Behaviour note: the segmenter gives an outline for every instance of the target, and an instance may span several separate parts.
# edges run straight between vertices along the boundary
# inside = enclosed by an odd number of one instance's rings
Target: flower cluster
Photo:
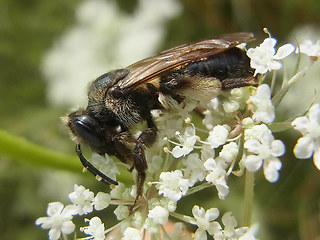
[[[144,196],[135,201],[136,185],[128,187],[124,182],[112,187],[110,193],[94,193],[82,186],[75,185],[74,191],[68,195],[72,204],[64,207],[62,203],[49,203],[47,217],[39,218],[35,223],[49,230],[49,239],[58,239],[61,234],[66,235],[71,233],[76,229],[72,220],[75,215],[84,215],[107,208],[110,204],[117,205],[114,213],[119,223],[106,230],[101,218],[95,216],[84,221],[89,225],[79,228],[83,233],[90,236],[84,239],[144,239],[151,234],[171,239],[181,239],[182,236],[188,239],[204,240],[209,235],[216,239],[255,239],[255,233],[249,225],[239,227],[236,219],[231,212],[224,213],[221,217],[218,208],[203,209],[198,202],[192,206],[192,216],[176,212],[178,202],[186,196],[198,193],[203,189],[212,187],[220,200],[225,200],[231,190],[229,179],[260,172],[265,179],[272,183],[278,181],[282,163],[280,158],[287,151],[284,142],[274,136],[273,130],[277,123],[275,102],[279,103],[287,91],[287,87],[300,76],[298,68],[292,78],[279,88],[274,88],[275,78],[270,83],[264,82],[269,71],[280,70],[283,64],[282,60],[295,52],[313,57],[311,61],[315,61],[315,56],[319,56],[318,43],[304,42],[298,49],[292,44],[287,44],[276,49],[276,40],[269,35],[259,47],[247,49],[247,54],[251,60],[251,66],[260,85],[236,89],[226,92],[206,103],[194,103],[184,106],[177,105],[175,110],[168,112],[155,111],[152,113],[159,128],[159,139],[152,147],[145,150],[148,163],[147,178],[144,188]],[[314,164],[320,170],[320,104],[314,104],[305,116],[297,117],[287,128],[294,128],[302,134],[293,150],[296,158],[309,158],[313,156]],[[101,171],[106,171],[115,180],[118,170],[113,160],[106,156],[93,155],[92,161]],[[192,234],[185,228],[184,224],[196,225],[196,231]],[[198,105],[203,118],[199,119],[192,111]],[[167,228],[171,224],[175,230]],[[178,220],[173,225],[173,219]]]
[[[66,235],[71,233],[75,230],[75,226],[72,221],[73,215],[82,215],[90,213],[93,211],[93,208],[98,211],[104,209],[108,207],[111,200],[111,196],[107,193],[99,192],[94,198],[94,194],[91,190],[86,189],[82,186],[74,185],[74,192],[69,194],[69,198],[72,204],[65,206],[59,202],[54,202],[49,204],[47,212],[48,217],[42,217],[36,220],[36,224],[45,229],[50,229],[49,234],[49,239],[54,240],[59,239],[61,233]],[[95,237],[95,239],[105,239],[100,237],[102,233],[104,238],[104,228],[99,218],[95,217],[89,221],[89,227],[84,228],[83,231],[87,234],[89,234]]]

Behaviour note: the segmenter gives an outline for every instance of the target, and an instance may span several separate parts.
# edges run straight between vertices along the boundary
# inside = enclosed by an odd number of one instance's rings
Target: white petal
[[[309,158],[312,156],[313,150],[313,142],[312,138],[308,137],[303,137],[299,138],[296,145],[295,146],[293,151],[295,156],[298,158],[303,159]]]
[[[52,216],[58,213],[62,213],[61,212],[64,206],[61,202],[53,202],[48,204],[47,214],[48,216]]]
[[[268,110],[270,111],[263,110],[259,110],[254,113],[252,117],[254,120],[258,122],[271,123],[273,122],[275,118],[275,114],[273,109]]]
[[[150,210],[148,214],[148,218],[154,219],[153,220],[153,222],[159,224],[163,225],[167,223],[169,215],[169,211],[166,209],[160,206],[157,206]]]
[[[273,61],[269,61],[267,65],[269,66],[267,67],[271,70],[277,70],[281,68],[282,67],[282,63],[278,61],[272,60]]]
[[[282,46],[278,49],[278,50],[275,56],[274,55],[274,59],[282,59],[288,56],[293,52],[295,48],[294,45],[290,44],[286,44]]]
[[[254,172],[258,170],[261,166],[262,165],[262,161],[263,159],[258,156],[253,155],[249,155],[245,160],[245,165],[246,167],[249,171]]]
[[[219,199],[224,200],[226,196],[227,196],[229,192],[229,188],[226,183],[225,179],[220,178],[215,185],[216,188],[218,192],[218,195]]]
[[[275,44],[276,46],[277,41],[276,39],[269,37],[270,38],[266,38],[260,45],[261,48],[270,49],[274,49]]]
[[[205,210],[197,205],[194,205],[192,209],[192,213],[193,215],[196,219],[200,217],[203,217],[205,213]]]
[[[263,84],[259,86],[257,90],[256,96],[259,96],[259,98],[265,98],[270,99],[271,95],[271,91],[269,85],[265,84]]]
[[[216,208],[211,208],[207,210],[205,214],[205,217],[208,221],[212,221],[218,218],[219,214],[219,210]]]
[[[315,152],[313,158],[314,165],[320,170],[320,148],[318,148]]]
[[[76,214],[77,207],[74,205],[70,205],[66,206],[63,210],[62,213],[61,213],[64,218],[69,218],[67,217],[71,218],[71,216]]]
[[[205,161],[204,166],[207,170],[211,171],[216,169],[217,168],[217,164],[215,160],[216,159],[210,158],[209,159]]]
[[[248,149],[249,152],[257,154],[259,153],[259,148],[261,145],[261,144],[258,140],[254,139],[250,139],[248,140],[244,143],[244,147]]]
[[[263,168],[265,177],[269,182],[274,182],[278,180],[279,176],[279,174],[277,170],[278,166],[276,166],[272,163],[274,162],[272,161],[269,162],[265,161],[266,164],[264,164],[264,170]],[[279,163],[281,164],[281,162]],[[275,164],[277,165],[277,163]],[[279,166],[281,167],[281,165]]]
[[[272,155],[277,157],[283,155],[285,152],[285,147],[284,143],[280,140],[274,140],[271,145],[271,151]]]
[[[65,234],[69,234],[73,232],[75,230],[75,226],[73,222],[71,221],[66,221],[68,222],[63,222],[61,227],[61,231]]]
[[[307,129],[309,123],[309,119],[305,116],[301,117],[299,117],[294,120],[291,124],[295,129],[300,131],[305,132]]]
[[[186,127],[185,131],[185,135],[190,136],[190,137],[195,135],[195,128],[193,126],[189,126],[187,127]]]
[[[318,123],[319,125],[320,123],[320,104],[316,104],[312,106],[309,111],[308,114],[310,120]]]
[[[255,66],[252,64],[251,63],[251,67],[255,69],[256,69],[254,75],[255,77],[258,73],[263,74],[265,74],[268,70],[269,69],[264,66],[260,65]]]
[[[266,161],[265,161],[267,166],[271,168],[271,167],[276,170],[277,170],[277,171],[281,169],[282,165],[281,161],[279,161],[281,160],[275,157],[271,157]]]
[[[49,235],[49,240],[58,240],[61,234],[61,232],[59,228],[52,228],[51,230],[50,228]]]
[[[42,228],[46,229],[51,228],[52,223],[51,222],[48,217],[41,217],[37,219],[35,223],[37,225],[41,225]]]
[[[214,235],[218,233],[222,229],[220,224],[216,221],[212,221],[214,222],[210,222],[209,226],[207,230],[208,231],[210,235]],[[215,237],[214,239],[218,239],[217,240],[219,239]],[[224,239],[223,237],[222,239]]]
[[[234,228],[237,226],[237,222],[235,218],[232,214],[231,212],[227,212],[223,215],[222,220],[222,224],[223,222],[224,226],[228,227],[226,226]]]
[[[141,231],[132,227],[127,227],[124,232],[123,235],[123,240],[139,240],[137,239],[141,240],[142,238],[142,236]]]
[[[111,199],[111,195],[107,193],[99,192],[98,193],[94,199],[94,208],[99,211],[100,210],[101,210],[108,207],[110,203]]]
[[[179,158],[183,156],[185,153],[185,149],[179,146],[177,146],[173,148],[171,152],[171,153],[175,158]]]
[[[262,145],[269,146],[271,145],[274,140],[274,135],[273,137],[272,132],[268,131],[265,131],[261,136],[260,142],[261,140]]]
[[[207,235],[205,230],[198,228],[196,232],[195,233],[195,238],[193,239],[198,240],[207,240]]]

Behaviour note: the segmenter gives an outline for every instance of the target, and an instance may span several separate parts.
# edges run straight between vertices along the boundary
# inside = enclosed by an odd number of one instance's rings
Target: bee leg
[[[137,199],[143,195],[143,187],[146,177],[147,162],[146,161],[143,146],[140,144],[142,143],[137,143],[137,144],[134,150],[134,166],[137,172],[137,192],[135,202],[134,204],[135,206]]]
[[[114,145],[116,150],[116,152],[115,156],[124,163],[129,164],[133,164],[133,155],[132,151],[127,145],[128,140],[132,138],[132,137],[129,132],[122,132],[118,134],[113,138]],[[132,141],[134,140],[129,140]]]
[[[137,176],[137,193],[134,205],[135,205],[138,198],[142,196],[143,194],[143,187],[146,177],[147,162],[146,162],[144,150],[144,146],[149,147],[155,142],[158,130],[157,127],[153,121],[151,117],[147,120],[148,127],[146,130],[141,133],[137,140],[136,146],[135,146],[133,154],[134,166],[137,171],[138,175]]]
[[[258,86],[257,82],[255,82],[255,78],[251,75],[251,76],[235,78],[226,79],[222,81],[222,89],[224,90],[228,90],[232,89],[237,88],[248,86]]]

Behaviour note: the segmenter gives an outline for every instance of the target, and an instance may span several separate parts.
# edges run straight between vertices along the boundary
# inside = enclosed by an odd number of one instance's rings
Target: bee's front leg
[[[144,151],[144,146],[149,147],[155,142],[158,130],[157,127],[153,121],[151,117],[149,118],[151,119],[147,120],[148,128],[144,131],[141,134],[138,138],[137,141],[133,154],[134,166],[137,171],[137,193],[135,202],[136,204],[137,199],[143,195],[143,187],[146,177],[147,164]]]
[[[118,134],[114,136],[113,140],[114,146],[116,150],[115,156],[120,160],[125,163],[131,165],[129,164],[133,164],[133,154],[132,149],[128,147],[129,144],[133,142],[134,142],[134,140],[130,133],[127,131],[123,131],[125,132],[118,133]]]

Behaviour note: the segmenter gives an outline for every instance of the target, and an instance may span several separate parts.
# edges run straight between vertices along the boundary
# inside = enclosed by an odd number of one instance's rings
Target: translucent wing
[[[254,35],[251,33],[247,33],[234,33],[220,36],[219,38],[213,38],[194,43],[181,45],[162,52],[156,56],[150,57],[135,63],[126,68],[130,71],[127,76],[116,84],[117,87],[121,89],[126,89],[131,91],[143,85],[164,74],[183,67],[191,63],[205,60],[213,57],[218,53],[222,52],[229,48],[231,48],[254,39]]]

